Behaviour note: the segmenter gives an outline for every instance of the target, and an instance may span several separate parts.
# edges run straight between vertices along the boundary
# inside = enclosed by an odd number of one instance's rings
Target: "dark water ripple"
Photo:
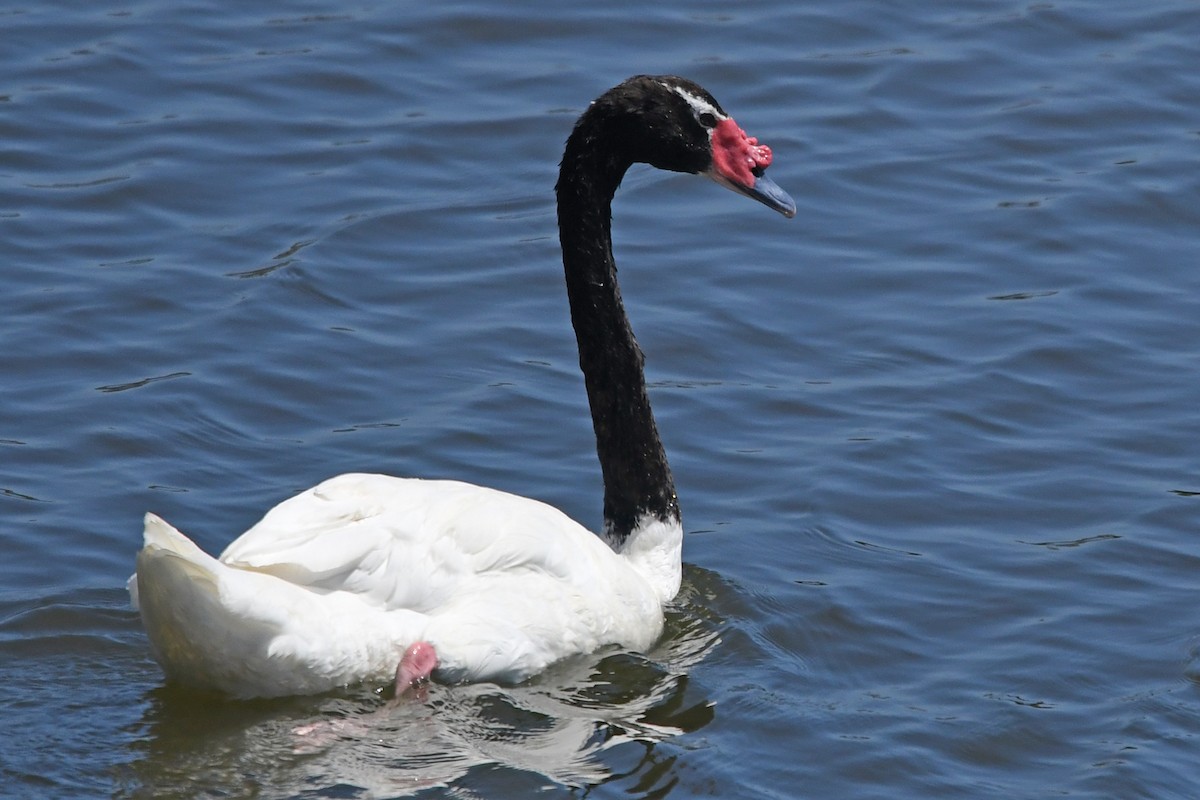
[[[0,708],[9,733],[0,747],[0,796],[76,797],[703,796],[787,797],[1193,797],[1200,718],[1200,642],[1193,601],[1200,558],[1199,276],[1200,184],[1200,18],[1191,2],[1127,4],[956,2],[917,9],[874,2],[641,7],[469,3],[382,6],[145,3],[0,7],[0,243],[0,375]],[[565,664],[523,687],[432,687],[427,703],[396,706],[368,686],[325,697],[237,705],[164,688],[124,594],[144,510],[162,512],[213,551],[287,495],[344,469],[458,477],[543,498],[594,525],[601,493],[561,288],[551,191],[559,149],[573,118],[600,89],[636,72],[676,71],[696,77],[776,152],[775,179],[797,196],[799,217],[788,225],[690,177],[631,171],[614,210],[623,289],[648,360],[656,407],[684,504],[689,568],[667,639],[650,655],[609,652]]]

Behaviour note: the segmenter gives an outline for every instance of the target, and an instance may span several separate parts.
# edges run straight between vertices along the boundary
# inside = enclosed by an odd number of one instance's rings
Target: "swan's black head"
[[[683,77],[638,75],[631,78],[598,97],[580,119],[568,145],[566,158],[571,157],[573,145],[605,153],[610,166],[622,173],[633,163],[646,163],[664,170],[706,175],[722,185],[756,199],[788,217],[795,216],[795,202],[764,174],[772,159],[771,149],[744,133],[707,90]]]

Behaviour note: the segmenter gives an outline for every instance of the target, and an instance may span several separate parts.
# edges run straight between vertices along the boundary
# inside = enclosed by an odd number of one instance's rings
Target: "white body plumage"
[[[678,525],[653,521],[630,536],[619,553],[558,510],[545,503],[465,483],[349,473],[333,478],[276,506],[215,560],[158,517],[147,514],[144,546],[131,582],[154,652],[169,676],[239,696],[276,696],[319,692],[361,680],[389,681],[405,648],[416,640],[430,641],[438,651],[440,679],[517,682],[566,656],[613,643],[646,650],[662,632],[662,605],[679,590],[682,532]]]

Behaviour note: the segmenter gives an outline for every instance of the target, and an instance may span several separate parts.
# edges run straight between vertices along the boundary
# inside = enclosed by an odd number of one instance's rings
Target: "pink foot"
[[[436,651],[431,643],[423,641],[417,641],[406,649],[396,670],[395,694],[398,698],[411,689],[416,690],[420,683],[427,680],[438,663]]]

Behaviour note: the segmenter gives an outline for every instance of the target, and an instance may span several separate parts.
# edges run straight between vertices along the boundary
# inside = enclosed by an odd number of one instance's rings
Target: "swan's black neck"
[[[604,510],[607,537],[615,544],[621,544],[640,522],[653,519],[678,523],[680,516],[673,480],[648,400],[643,368],[643,355],[635,339],[622,302],[611,244],[611,200],[633,158],[628,152],[629,114],[598,101],[581,117],[567,143],[557,185],[559,231],[571,313],[594,426],[605,489]]]

